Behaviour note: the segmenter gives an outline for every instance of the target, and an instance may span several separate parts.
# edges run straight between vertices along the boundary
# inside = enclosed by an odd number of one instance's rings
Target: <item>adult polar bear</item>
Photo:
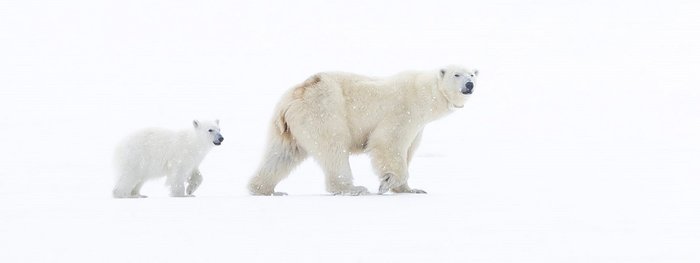
[[[423,129],[426,124],[462,107],[471,94],[478,71],[455,66],[450,66],[439,70],[403,72],[389,78],[377,78],[348,73],[332,72],[316,74],[287,92],[278,104],[269,133],[267,150],[258,171],[249,182],[248,189],[253,195],[285,195],[275,191],[275,186],[290,173],[293,168],[310,155],[315,158],[325,174],[326,190],[332,194],[357,195],[369,193],[365,187],[354,185],[348,156],[354,153],[369,152],[373,166],[380,179],[379,194],[392,190],[397,193],[426,193],[408,186],[408,165],[419,143]]]

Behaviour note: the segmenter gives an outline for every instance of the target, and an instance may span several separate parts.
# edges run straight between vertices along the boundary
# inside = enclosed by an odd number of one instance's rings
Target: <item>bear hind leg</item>
[[[113,198],[137,198],[144,197],[139,194],[142,183],[143,185],[143,180],[139,177],[121,176],[113,190]]]
[[[259,195],[276,196],[287,195],[283,192],[276,192],[275,188],[278,183],[288,176],[297,165],[306,159],[307,155],[304,151],[296,146],[280,137],[275,137],[268,147],[262,162],[255,175],[250,180],[248,186],[249,192],[253,195]]]
[[[131,193],[131,196],[134,198],[147,198],[147,196],[140,194],[141,187],[143,186],[144,182],[144,180],[143,180],[139,182],[138,182],[135,186]]]

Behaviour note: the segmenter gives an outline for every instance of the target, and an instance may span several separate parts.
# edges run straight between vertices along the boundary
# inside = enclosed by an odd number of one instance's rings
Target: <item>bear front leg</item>
[[[379,176],[380,180],[380,186],[378,192],[380,194],[386,193],[388,191],[394,189],[401,189],[401,187],[407,184],[408,176],[406,158],[406,154],[401,152],[402,151],[391,150],[387,148],[380,147],[376,147],[372,154],[372,164]]]
[[[408,170],[408,165],[412,158],[420,142],[422,135],[422,129],[416,129],[413,125],[404,126],[394,122],[387,122],[373,132],[368,142],[368,146],[373,167],[380,179],[379,194],[383,194],[390,190],[399,193],[425,193],[425,191],[410,188],[407,183],[409,175]]]
[[[188,184],[186,190],[186,195],[193,195],[193,194],[201,184],[203,180],[201,173],[198,169],[195,169],[188,180]]]
[[[419,144],[422,136],[422,130],[421,130],[414,139],[409,148],[407,152],[407,157],[406,159],[407,167],[409,166],[411,162]],[[423,190],[417,189],[412,189],[407,183],[391,189],[393,192],[398,193],[407,193],[426,194],[427,192]]]
[[[169,186],[170,190],[170,196],[173,197],[194,197],[191,195],[186,194],[185,182],[188,177],[187,175],[180,173],[177,174],[168,177],[167,181],[166,179],[166,184]]]

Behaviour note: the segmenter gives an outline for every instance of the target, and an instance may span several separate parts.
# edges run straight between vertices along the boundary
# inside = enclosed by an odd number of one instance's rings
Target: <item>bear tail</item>
[[[288,124],[286,120],[286,115],[288,107],[283,107],[285,108],[278,109],[276,114],[277,114],[274,118],[274,124],[277,131],[280,135],[285,135],[283,134],[289,133],[289,129]]]
[[[303,99],[304,95],[308,89],[310,89],[321,81],[319,74],[317,74],[310,77],[300,84],[291,89],[288,93],[284,95],[282,100],[279,103],[277,107],[276,114],[277,114],[274,119],[275,125],[280,134],[284,136],[289,135],[289,128],[288,123],[286,119],[287,113],[290,107],[296,102]]]

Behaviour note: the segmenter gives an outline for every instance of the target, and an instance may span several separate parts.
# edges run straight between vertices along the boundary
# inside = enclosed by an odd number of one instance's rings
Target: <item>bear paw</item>
[[[195,197],[195,195],[187,194],[183,194],[185,195],[171,195],[171,197],[181,198],[182,197]]]
[[[360,186],[354,186],[347,189],[332,192],[333,195],[341,195],[354,196],[365,195],[369,194],[369,192],[366,187]]]
[[[251,192],[251,195],[258,196],[284,196],[289,195],[285,192],[276,192],[272,191],[274,192]]]
[[[136,195],[131,194],[129,195],[114,195],[114,198],[125,198],[132,199],[143,198],[147,198],[147,196],[138,194]]]
[[[422,194],[427,194],[427,192],[423,190],[419,189],[412,189],[406,193]]]
[[[419,189],[413,189],[411,188],[407,185],[402,185],[402,186],[395,188],[394,188],[391,190],[395,193],[402,193],[423,194],[427,194],[427,192],[423,190]]]
[[[387,192],[392,189],[396,189],[401,186],[406,184],[404,179],[403,181],[399,180],[400,178],[392,173],[388,173],[386,174],[380,178],[380,186],[378,190],[378,194],[383,194]],[[405,191],[400,191],[403,192]]]
[[[199,185],[197,184],[190,184],[186,189],[186,195],[192,195],[194,191],[198,188]]]

